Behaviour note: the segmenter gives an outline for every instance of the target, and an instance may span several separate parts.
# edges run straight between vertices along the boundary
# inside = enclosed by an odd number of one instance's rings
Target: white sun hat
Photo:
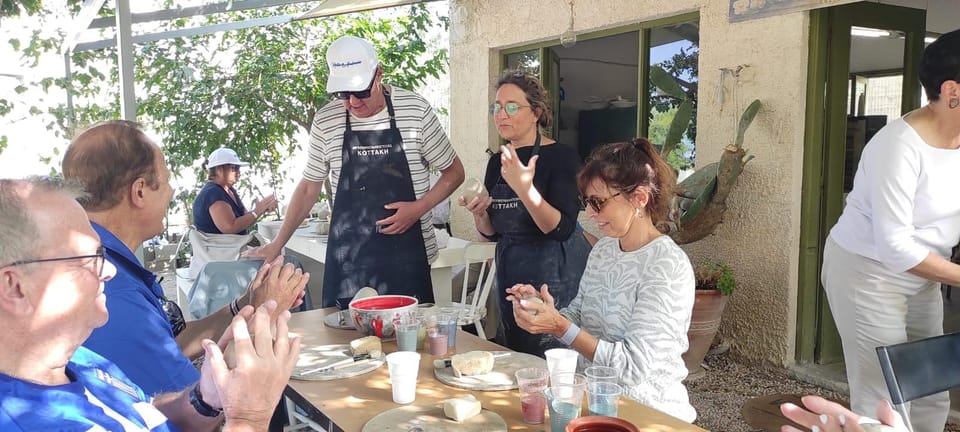
[[[207,168],[212,168],[224,165],[229,165],[248,166],[250,163],[240,160],[237,154],[234,150],[227,148],[220,148],[213,151],[207,159]]]
[[[367,40],[353,36],[343,36],[332,43],[328,48],[326,55],[329,71],[326,89],[328,93],[343,91],[361,91],[367,89],[373,78],[379,63],[376,52],[372,44]]]

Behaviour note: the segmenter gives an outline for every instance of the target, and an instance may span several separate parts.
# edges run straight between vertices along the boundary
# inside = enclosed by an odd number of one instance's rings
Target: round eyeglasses
[[[530,105],[521,105],[515,102],[509,102],[503,105],[499,103],[494,103],[490,105],[489,109],[490,115],[495,115],[501,112],[501,111],[505,111],[508,116],[513,116],[517,114],[521,108],[530,108]]]

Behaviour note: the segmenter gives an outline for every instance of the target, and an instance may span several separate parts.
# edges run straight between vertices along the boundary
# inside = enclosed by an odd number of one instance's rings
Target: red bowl
[[[418,306],[418,301],[414,297],[399,295],[384,295],[354,300],[349,303],[350,316],[356,329],[366,336],[376,336],[382,339],[389,340],[395,338],[395,329],[394,324],[399,323],[401,318],[416,311]]]
[[[566,432],[639,432],[638,427],[629,422],[620,418],[605,416],[583,416],[575,419],[569,422],[566,427]]]

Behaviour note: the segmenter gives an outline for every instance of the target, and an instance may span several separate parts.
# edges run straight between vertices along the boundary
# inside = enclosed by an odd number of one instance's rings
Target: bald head
[[[41,231],[36,222],[38,218],[34,203],[47,200],[41,198],[58,195],[71,200],[79,200],[86,196],[78,183],[57,178],[45,177],[30,177],[21,180],[9,179],[0,179],[0,220],[4,221],[0,226],[0,266],[27,258],[35,254],[41,246],[38,241],[41,237]]]
[[[138,123],[121,120],[114,120],[95,125],[81,133],[69,145],[62,163],[62,167],[65,178],[76,181],[84,186],[88,196],[79,200],[87,211],[103,211],[113,208],[121,202],[124,190],[139,178],[143,178],[148,186],[155,190],[159,187],[157,164],[158,147],[144,134]]]

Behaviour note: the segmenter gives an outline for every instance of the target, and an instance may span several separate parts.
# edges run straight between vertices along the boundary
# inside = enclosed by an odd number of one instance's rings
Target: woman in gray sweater
[[[689,422],[695,421],[696,415],[682,381],[688,375],[681,356],[688,348],[687,334],[694,301],[695,282],[692,267],[685,253],[669,238],[656,230],[656,223],[664,220],[675,185],[674,173],[649,142],[641,138],[628,143],[611,144],[597,149],[578,176],[578,186],[588,211],[604,235],[590,253],[577,297],[559,312],[554,308],[548,285],[541,286],[539,292],[532,285],[517,285],[507,290],[518,326],[534,334],[550,334],[580,353],[586,363],[613,367],[622,372],[620,380],[625,396]],[[532,296],[539,296],[545,304],[526,301]]]

